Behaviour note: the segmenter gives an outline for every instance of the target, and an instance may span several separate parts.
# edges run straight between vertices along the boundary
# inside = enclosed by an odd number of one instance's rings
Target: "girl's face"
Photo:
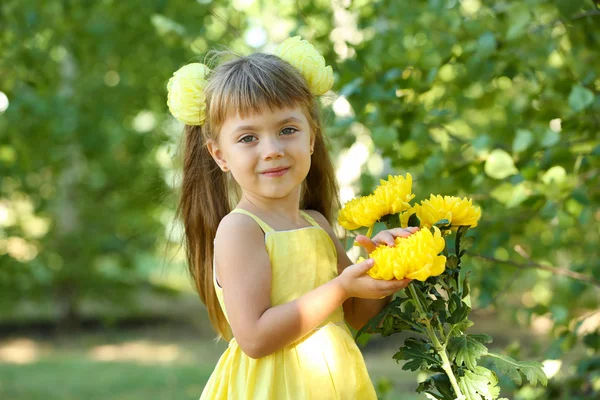
[[[308,121],[300,106],[290,108],[278,109],[273,111],[266,107],[256,114],[242,118],[238,115],[229,115],[220,130],[218,143],[208,142],[208,149],[215,160],[223,170],[229,171],[245,193],[264,198],[287,198],[291,193],[299,196],[300,186],[308,174],[311,163],[311,155],[314,144]]]

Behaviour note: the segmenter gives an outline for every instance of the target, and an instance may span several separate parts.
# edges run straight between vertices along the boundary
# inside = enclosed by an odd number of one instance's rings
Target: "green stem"
[[[436,351],[442,359],[442,368],[448,377],[458,399],[463,396],[455,376],[452,370],[450,361],[446,351],[446,346],[441,344],[436,334],[426,318],[424,307],[420,302],[419,298],[416,293],[416,290],[413,284],[409,284],[408,287],[415,301],[415,304],[422,318],[426,321],[425,323],[428,335],[427,335],[432,342]]]

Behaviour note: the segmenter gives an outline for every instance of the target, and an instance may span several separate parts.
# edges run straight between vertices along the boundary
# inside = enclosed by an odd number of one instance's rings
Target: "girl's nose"
[[[264,158],[268,160],[269,159],[274,159],[282,157],[284,153],[283,149],[283,145],[280,140],[269,140],[263,141],[264,145],[264,151],[263,149]]]

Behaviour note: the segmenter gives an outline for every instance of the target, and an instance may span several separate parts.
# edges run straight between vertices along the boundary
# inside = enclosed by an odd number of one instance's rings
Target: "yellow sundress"
[[[230,341],[228,347],[219,360],[201,395],[200,400],[350,400],[368,400],[377,398],[362,355],[344,321],[343,308],[339,307],[318,327],[294,343],[267,356],[254,360],[243,352],[234,338]],[[245,210],[237,208],[232,211],[250,216],[257,222],[265,233],[265,246],[270,258],[272,273],[271,304],[275,306],[289,302],[337,277],[337,253],[333,242],[326,231],[311,217],[305,212],[300,213],[312,226],[292,230],[276,231],[255,215]],[[214,284],[219,302],[226,316],[222,290],[214,278]]]

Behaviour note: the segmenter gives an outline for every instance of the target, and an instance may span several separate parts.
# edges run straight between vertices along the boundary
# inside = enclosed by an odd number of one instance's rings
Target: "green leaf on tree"
[[[501,149],[494,149],[489,155],[484,165],[484,170],[487,175],[494,179],[503,179],[519,172],[515,165],[512,157],[505,151]]]
[[[483,344],[492,342],[492,338],[488,335],[484,334],[468,334],[460,337],[450,339],[448,346],[449,355],[455,360],[457,365],[465,364],[469,369],[474,370],[477,365],[477,360],[482,356],[488,354],[488,348]]]
[[[590,90],[576,83],[573,87],[569,95],[568,100],[569,106],[576,112],[581,111],[589,106],[593,103],[594,99],[594,93]]]
[[[520,385],[522,382],[522,373],[533,386],[539,381],[545,386],[547,385],[547,378],[542,368],[541,363],[529,361],[518,361],[508,356],[492,353],[488,353],[487,356],[492,357],[492,360],[501,373],[507,376],[516,383]]]

